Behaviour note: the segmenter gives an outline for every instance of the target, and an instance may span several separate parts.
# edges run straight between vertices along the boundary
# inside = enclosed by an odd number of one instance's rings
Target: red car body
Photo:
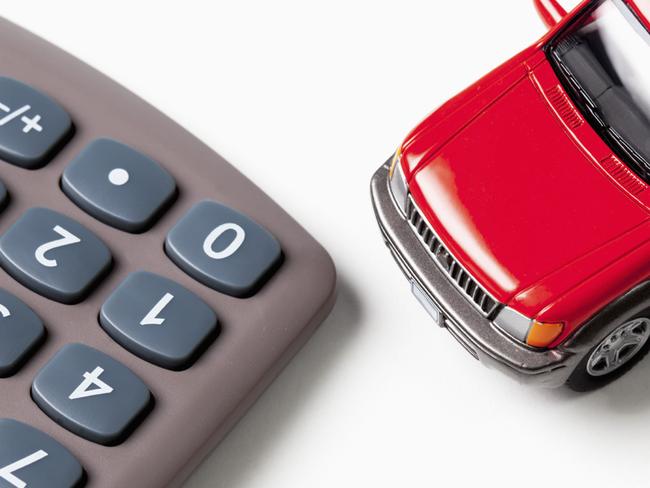
[[[414,129],[401,146],[401,165],[413,199],[450,251],[474,277],[497,301],[541,323],[564,323],[562,333],[549,347],[561,344],[595,314],[629,290],[650,279],[650,191],[647,184],[626,165],[591,126],[568,95],[543,50],[548,41],[574,17],[568,14],[538,43],[513,58],[439,108]],[[576,12],[591,2],[582,2]]]
[[[437,324],[447,329],[474,357],[526,383],[548,386],[566,385],[580,392],[598,388],[621,376],[650,350],[650,21],[650,0],[588,0],[567,14],[556,0],[533,0],[551,30],[546,36],[436,110],[411,132],[391,160],[377,169],[370,185],[373,205],[383,239],[411,285],[412,291]]]

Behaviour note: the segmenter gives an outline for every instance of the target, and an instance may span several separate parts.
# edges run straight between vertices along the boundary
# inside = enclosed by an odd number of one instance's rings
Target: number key
[[[63,215],[48,209],[40,208],[31,208],[0,238],[0,265],[17,280],[33,290],[51,299],[64,303],[75,303],[83,299],[94,285],[108,270],[112,261],[110,252],[103,242],[90,231],[77,222]]]
[[[0,378],[8,377],[14,374],[27,358],[42,341],[45,336],[45,329],[41,320],[28,306],[9,293],[0,289]]]
[[[119,286],[102,306],[100,314],[100,324],[115,340],[130,351],[146,360],[165,368],[179,370],[188,368],[218,333],[218,320],[216,314],[205,302],[188,290],[172,280],[150,273],[141,271],[132,274]]]
[[[123,441],[148,411],[152,400],[151,393],[145,384],[128,368],[102,352],[81,344],[69,344],[59,351],[38,374],[32,385],[32,395],[35,401],[42,410],[58,423],[76,434],[94,442],[105,445],[114,445]]]
[[[230,208],[212,201],[203,201],[195,206],[168,234],[165,245],[167,254],[178,266],[191,276],[218,291],[237,297],[248,297],[255,293],[281,264],[282,258],[282,251],[279,243],[267,230],[249,218]]]
[[[0,486],[11,488],[73,488],[81,486],[84,479],[84,473],[82,467],[70,452],[49,436],[27,425],[11,419],[0,419]]]

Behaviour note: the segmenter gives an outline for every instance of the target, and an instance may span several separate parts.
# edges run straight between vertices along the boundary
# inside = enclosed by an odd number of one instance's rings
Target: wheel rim
[[[604,376],[616,371],[638,354],[650,337],[650,319],[644,318],[638,318],[624,324],[608,335],[596,348],[592,353],[587,364],[587,371],[591,376],[598,377]]]

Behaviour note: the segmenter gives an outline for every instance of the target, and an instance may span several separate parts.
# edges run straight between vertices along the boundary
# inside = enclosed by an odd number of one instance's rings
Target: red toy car
[[[622,375],[650,349],[650,13],[650,0],[586,0],[568,15],[555,0],[536,0],[536,6],[551,29],[540,42],[525,50],[431,114],[407,138],[391,160],[380,168],[372,180],[372,195],[376,213],[386,243],[411,283],[415,294],[439,324],[445,327],[477,358],[526,382],[549,386],[567,385],[578,391],[593,390]]]

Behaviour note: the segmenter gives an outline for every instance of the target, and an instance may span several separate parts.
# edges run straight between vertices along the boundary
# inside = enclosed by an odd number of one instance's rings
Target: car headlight
[[[389,186],[396,205],[404,216],[406,218],[407,210],[408,187],[401,163],[401,152],[398,150],[393,158],[389,173]]]
[[[546,348],[556,340],[561,334],[564,327],[564,323],[542,323],[531,319],[508,307],[504,307],[493,321],[494,325],[507,334],[519,341],[532,347],[539,348]]]

